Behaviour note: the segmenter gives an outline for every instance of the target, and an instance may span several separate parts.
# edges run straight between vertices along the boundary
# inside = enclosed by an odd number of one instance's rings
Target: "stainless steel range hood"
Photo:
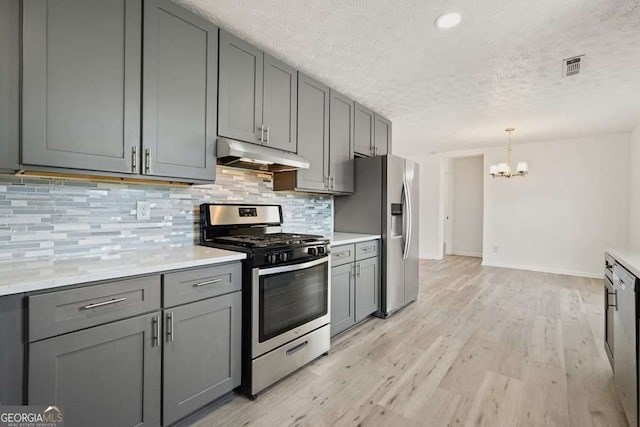
[[[217,138],[217,163],[221,165],[276,172],[309,168],[309,162],[304,158],[296,154],[287,152],[281,150],[255,144],[224,138]]]

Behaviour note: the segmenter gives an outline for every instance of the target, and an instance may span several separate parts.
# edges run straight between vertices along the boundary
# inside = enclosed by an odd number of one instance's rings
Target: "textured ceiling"
[[[260,0],[181,0],[209,19],[390,118],[394,124],[394,143],[403,154],[471,148],[505,143],[504,127],[515,126],[514,142],[628,131],[640,122],[640,0]],[[460,27],[444,31],[436,29],[432,23],[439,14],[456,10],[464,16]],[[562,59],[586,53],[585,67],[579,76],[562,78]]]

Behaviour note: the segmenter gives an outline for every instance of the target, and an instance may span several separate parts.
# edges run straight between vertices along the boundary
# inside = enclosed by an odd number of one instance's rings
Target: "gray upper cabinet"
[[[354,131],[355,145],[355,152],[361,155],[367,156],[374,155],[374,121],[375,113],[371,110],[355,102],[355,127]]]
[[[293,152],[297,151],[296,117],[297,113],[297,71],[291,67],[227,32],[220,30],[220,62],[218,135],[253,143],[263,144],[271,147]]]
[[[163,373],[164,377],[163,398],[163,425],[169,425],[186,416],[240,385],[241,337],[241,291],[189,304],[165,311],[165,335]]]
[[[354,266],[352,262],[347,264],[331,268],[331,337],[347,329],[355,323],[355,305]]]
[[[22,164],[103,171],[132,173],[134,154],[140,143],[140,101],[142,0],[24,0],[23,8]]]
[[[330,108],[330,114],[329,159],[329,189],[336,192],[354,192],[354,102],[347,97],[331,89]]]
[[[220,29],[218,121],[218,134],[224,137],[261,144],[266,135],[262,120],[263,72],[264,59],[263,52],[255,47],[225,31]]]
[[[215,146],[217,111],[218,27],[169,0],[145,0],[144,14],[143,85],[143,130],[142,134],[143,164],[140,172],[147,175],[214,181],[216,170]]]
[[[385,155],[390,153],[391,142],[392,138],[392,123],[387,119],[377,114],[375,116],[375,129],[374,133],[375,145],[375,155]]]
[[[362,320],[379,309],[380,284],[379,257],[373,257],[365,260],[359,261],[355,264],[356,270],[355,301],[355,312],[356,322]]]
[[[59,405],[63,410],[65,426],[160,426],[161,382],[161,349],[158,337],[160,313],[152,313],[32,343],[29,347],[28,405]]]
[[[264,58],[263,103],[263,122],[266,127],[265,143],[271,147],[293,152],[297,152],[297,125],[296,121],[297,113],[297,70],[265,53]]]
[[[327,187],[329,165],[328,161],[329,147],[329,117],[330,89],[323,84],[299,72],[298,79],[298,154],[311,161],[309,169],[297,171],[297,188],[306,190],[325,191]]]
[[[20,90],[20,0],[3,0],[0,4],[0,170],[18,170],[19,162]]]

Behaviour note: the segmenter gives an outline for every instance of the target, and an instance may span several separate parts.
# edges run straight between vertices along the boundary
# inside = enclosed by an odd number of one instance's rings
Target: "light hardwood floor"
[[[420,294],[417,301],[386,320],[372,319],[333,340],[330,356],[322,357],[265,392],[254,403],[238,395],[198,422],[197,426],[333,426],[574,426],[628,426],[613,387],[611,370],[603,348],[603,292],[601,280],[481,266],[478,258],[451,256],[441,261],[422,261]]]

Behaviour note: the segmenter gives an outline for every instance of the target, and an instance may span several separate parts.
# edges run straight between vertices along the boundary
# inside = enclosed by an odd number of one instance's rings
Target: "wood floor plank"
[[[440,261],[420,260],[420,291],[417,301],[387,319],[373,318],[333,339],[330,354],[317,360],[265,391],[254,403],[242,396],[235,396],[195,424],[199,426],[424,426],[628,426],[612,382],[612,371],[603,348],[603,285],[601,280],[482,266],[479,258],[449,256]]]

